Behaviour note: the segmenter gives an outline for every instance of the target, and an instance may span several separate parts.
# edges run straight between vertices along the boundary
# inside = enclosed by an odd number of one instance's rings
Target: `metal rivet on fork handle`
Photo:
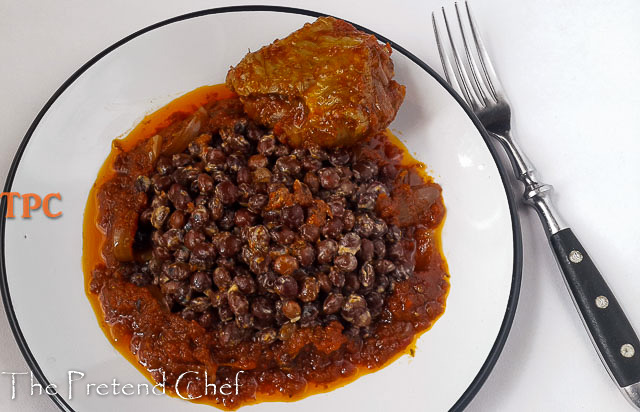
[[[569,259],[571,262],[576,264],[581,262],[583,260],[583,256],[582,253],[576,250],[572,250],[569,254]]]
[[[621,347],[620,351],[623,357],[629,358],[633,357],[635,353],[635,349],[634,348],[631,344],[625,344]]]
[[[599,296],[595,299],[595,303],[598,308],[603,309],[607,308],[609,304],[609,301],[607,297],[603,296]]]

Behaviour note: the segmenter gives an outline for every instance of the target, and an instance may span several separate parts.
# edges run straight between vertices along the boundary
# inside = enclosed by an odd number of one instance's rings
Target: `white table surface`
[[[589,251],[619,299],[636,330],[640,332],[640,224],[636,212],[640,203],[640,34],[640,1],[618,0],[614,3],[597,0],[474,0],[471,4],[516,113],[516,129],[522,145],[548,182],[555,184],[557,205]],[[534,212],[521,208],[524,251],[524,264],[522,289],[513,328],[495,370],[467,409],[471,411],[632,411],[602,367],[570,299]],[[54,91],[80,66],[106,47],[125,36],[152,23],[190,11],[233,4],[229,1],[186,1],[164,0],[144,1],[0,0],[0,180],[4,182],[11,160],[30,123]],[[300,7],[336,15],[354,21],[394,40],[434,67],[439,67],[430,21],[430,11],[442,5],[442,0],[412,1],[263,1],[259,3]],[[11,401],[9,376],[0,376],[0,410],[49,411],[58,410],[47,397],[22,395]],[[29,370],[17,347],[4,313],[0,313],[0,371],[24,372]]]

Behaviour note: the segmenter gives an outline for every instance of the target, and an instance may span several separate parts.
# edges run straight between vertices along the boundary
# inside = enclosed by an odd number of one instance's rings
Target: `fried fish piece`
[[[245,56],[237,65],[229,70],[226,80],[227,86],[239,95],[247,114],[255,120],[273,129],[277,136],[296,148],[310,142],[326,147],[349,146],[369,137],[387,127],[395,117],[405,95],[405,87],[392,80],[394,72],[390,46],[379,43],[374,36],[361,32],[347,22],[330,17],[321,17],[286,37]]]

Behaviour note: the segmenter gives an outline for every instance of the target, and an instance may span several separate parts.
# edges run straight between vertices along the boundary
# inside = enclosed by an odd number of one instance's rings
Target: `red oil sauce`
[[[361,376],[380,369],[404,355],[415,356],[416,342],[420,335],[428,330],[443,313],[449,289],[449,275],[441,244],[441,233],[445,212],[441,195],[430,211],[435,217],[432,221],[417,225],[414,235],[416,242],[415,260],[416,266],[414,277],[408,281],[402,282],[388,303],[392,311],[397,310],[398,316],[417,325],[416,332],[411,340],[393,340],[396,332],[393,328],[381,329],[380,334],[383,343],[388,341],[393,349],[388,352],[384,362],[373,365],[357,365],[355,372],[345,377],[337,377],[327,384],[310,382],[303,391],[291,394],[274,391],[270,393],[258,392],[256,399],[243,399],[241,405],[225,406],[205,397],[192,402],[205,403],[223,409],[235,409],[240,406],[267,401],[294,401],[314,394],[326,392],[345,385]],[[125,138],[114,140],[111,152],[104,163],[90,192],[85,210],[83,228],[83,268],[85,276],[85,291],[103,331],[113,346],[141,372],[151,382],[156,384],[151,374],[131,351],[132,333],[120,325],[112,326],[105,321],[105,316],[98,294],[91,292],[92,271],[106,261],[102,252],[107,236],[99,224],[98,190],[115,175],[114,164],[119,154],[129,151],[139,143],[145,141],[175,121],[185,118],[207,103],[235,97],[224,85],[201,87],[178,98],[156,111],[148,115]],[[405,181],[411,184],[433,184],[433,179],[426,173],[424,165],[413,158],[405,146],[388,131],[375,137],[364,145],[366,149],[390,161],[406,174]],[[437,301],[432,305],[425,303],[426,296],[437,296]],[[170,386],[165,392],[172,396],[177,396]]]

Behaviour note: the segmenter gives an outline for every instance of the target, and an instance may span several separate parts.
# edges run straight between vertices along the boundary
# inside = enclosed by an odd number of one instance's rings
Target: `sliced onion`
[[[129,213],[122,216],[114,222],[112,243],[114,255],[117,260],[121,262],[128,262],[134,260],[133,247],[134,240],[137,227],[137,215],[134,213]]]
[[[183,152],[194,139],[198,136],[200,131],[208,118],[208,114],[204,108],[200,107],[195,113],[183,121],[183,126],[166,138],[168,143],[163,150],[163,154],[171,155]]]
[[[392,197],[393,201],[394,217],[398,225],[402,227],[418,224],[425,213],[427,213],[440,196],[440,187],[435,184],[427,184],[411,186],[404,185],[395,186]]]
[[[440,194],[440,190],[439,186],[430,184],[414,186],[412,188],[416,199],[421,205],[421,207],[428,208],[439,198]]]
[[[160,154],[163,140],[162,135],[157,134],[149,139],[148,143],[150,147],[148,153],[151,166],[155,167],[156,162]]]

